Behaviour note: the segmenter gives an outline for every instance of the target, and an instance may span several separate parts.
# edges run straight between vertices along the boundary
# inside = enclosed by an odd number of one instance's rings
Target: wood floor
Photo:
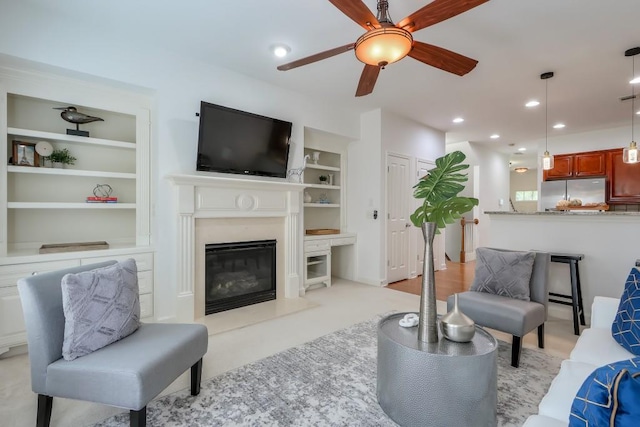
[[[446,260],[446,270],[435,271],[436,297],[437,300],[446,301],[447,297],[454,294],[468,290],[473,280],[475,266],[475,262],[471,261],[466,263],[457,263]],[[387,285],[388,288],[418,295],[421,295],[422,279],[422,275],[415,278],[400,281]]]

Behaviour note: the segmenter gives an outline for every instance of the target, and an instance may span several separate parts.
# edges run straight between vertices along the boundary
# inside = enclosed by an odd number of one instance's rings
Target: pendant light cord
[[[634,129],[635,107],[635,85],[631,83],[632,91],[632,114],[631,139],[632,143],[634,140]],[[632,61],[632,79],[636,78],[635,77],[635,56],[633,56]]]
[[[548,152],[548,79],[545,79],[545,151]]]

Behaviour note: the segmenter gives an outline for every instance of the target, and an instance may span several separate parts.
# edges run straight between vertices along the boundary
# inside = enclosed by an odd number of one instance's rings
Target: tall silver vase
[[[420,315],[418,329],[418,337],[421,342],[432,343],[438,342],[438,333],[434,269],[433,246],[433,242],[436,231],[436,224],[432,222],[426,222],[421,226],[425,243],[424,254],[424,263],[422,279],[422,289],[420,303]]]

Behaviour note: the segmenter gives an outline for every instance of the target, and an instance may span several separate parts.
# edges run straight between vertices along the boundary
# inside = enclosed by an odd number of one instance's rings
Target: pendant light
[[[632,56],[632,80],[630,81],[632,90],[631,99],[632,103],[631,112],[631,141],[629,146],[623,149],[623,162],[631,164],[638,163],[638,150],[637,145],[634,139],[634,127],[635,105],[635,89],[634,84],[635,80],[635,57],[640,51],[640,47],[636,47],[625,51],[625,56]]]
[[[545,80],[545,151],[541,159],[541,162],[543,170],[548,170],[553,169],[554,165],[554,157],[549,153],[548,148],[548,81],[546,81],[554,76],[554,72],[546,72],[540,75],[541,79]]]

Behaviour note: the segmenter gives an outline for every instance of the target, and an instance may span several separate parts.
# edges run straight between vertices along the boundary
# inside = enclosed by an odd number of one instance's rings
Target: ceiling
[[[512,153],[524,145],[530,153],[537,150],[533,141],[545,138],[545,118],[544,103],[533,109],[524,108],[524,103],[533,98],[544,101],[545,82],[539,77],[542,72],[555,71],[555,77],[549,80],[549,136],[630,125],[630,106],[618,99],[629,94],[632,60],[624,56],[624,50],[640,45],[640,0],[492,0],[463,14],[414,33],[414,39],[449,49],[479,61],[478,66],[466,76],[460,77],[423,64],[408,57],[382,70],[373,94],[357,99],[354,95],[363,66],[351,52],[285,72],[275,70],[277,65],[355,41],[364,30],[326,0],[192,0],[187,3],[151,0],[95,2],[71,0],[50,7],[45,0],[26,0],[40,7],[49,7],[51,13],[95,23],[94,31],[114,31],[135,41],[136,47],[157,46],[250,76],[287,89],[307,94],[322,102],[335,103],[361,111],[383,108],[446,132],[447,142],[470,141],[489,145],[504,153]],[[396,22],[430,2],[426,0],[389,0],[390,16]],[[290,55],[283,60],[274,57],[268,48],[278,42],[291,47]],[[550,126],[559,120],[567,124],[564,130],[555,130]],[[365,4],[375,11],[376,0],[364,0]],[[466,118],[462,124],[451,123],[457,115]],[[498,140],[488,138],[494,133],[501,134]],[[640,58],[636,58],[636,70],[640,70]]]

